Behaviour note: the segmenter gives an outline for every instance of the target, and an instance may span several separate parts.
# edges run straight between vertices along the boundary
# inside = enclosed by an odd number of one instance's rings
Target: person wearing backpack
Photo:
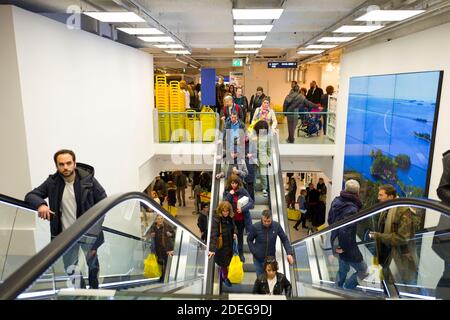
[[[414,208],[408,207],[395,207],[388,210],[381,212],[377,224],[377,232],[370,232],[369,237],[376,240],[376,244],[378,260],[383,269],[384,280],[388,283],[392,284],[395,282],[405,284],[416,284],[418,275],[418,267],[416,251],[415,236],[415,228],[413,216],[414,214]],[[397,198],[397,194],[396,189],[391,185],[388,184],[379,186],[378,201],[383,202]],[[393,261],[398,269],[398,274],[393,274],[390,268]]]

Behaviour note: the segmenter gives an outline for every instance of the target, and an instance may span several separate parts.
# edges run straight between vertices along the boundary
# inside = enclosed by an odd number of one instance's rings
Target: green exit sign
[[[232,64],[233,67],[242,67],[243,65],[243,59],[233,59]]]

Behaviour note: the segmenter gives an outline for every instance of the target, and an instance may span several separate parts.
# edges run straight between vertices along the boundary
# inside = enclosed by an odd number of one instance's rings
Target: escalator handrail
[[[34,212],[37,210],[34,208],[28,203],[22,200],[17,199],[3,194],[0,194],[0,202],[2,202],[15,206],[30,210]]]
[[[297,240],[292,243],[292,246],[296,246],[300,243],[329,232],[331,230],[353,221],[359,220],[364,217],[380,211],[389,209],[393,207],[400,206],[410,206],[421,207],[425,209],[429,209],[437,211],[449,217],[450,219],[450,207],[439,201],[428,199],[420,198],[407,197],[403,198],[398,198],[391,200],[383,202],[378,203],[368,208],[361,210],[357,214],[335,223],[327,227],[304,238]]]
[[[207,254],[209,251],[211,236],[212,220],[219,202],[220,200],[220,184],[223,179],[216,179],[216,175],[221,171],[221,164],[223,160],[218,161],[219,154],[221,157],[223,153],[222,150],[223,148],[222,141],[217,141],[217,148],[215,154],[212,178],[213,184],[212,182],[210,205],[210,212],[208,216],[208,223],[207,246]],[[215,267],[213,258],[210,259],[205,257],[206,261],[207,261],[205,265],[206,269],[205,275],[206,275],[204,290],[206,294],[212,294],[213,290],[214,282]]]
[[[8,277],[0,286],[0,300],[9,300],[15,298],[24,291],[56,261],[81,237],[93,226],[98,222],[111,210],[121,203],[130,200],[142,200],[147,202],[152,205],[153,209],[177,226],[185,230],[194,239],[201,245],[205,246],[205,244],[187,228],[173,217],[163,208],[152,199],[145,194],[140,192],[130,192],[113,195],[102,200],[87,211],[79,218],[74,222],[72,226],[59,235],[51,242]]]

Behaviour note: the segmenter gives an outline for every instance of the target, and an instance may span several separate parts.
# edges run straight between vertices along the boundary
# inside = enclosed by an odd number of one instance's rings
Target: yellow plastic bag
[[[161,277],[162,273],[161,265],[158,264],[156,256],[154,253],[150,253],[144,261],[144,277],[147,278],[157,278]]]
[[[288,216],[288,220],[294,220],[296,221],[300,219],[301,215],[300,210],[292,209],[293,208],[288,208],[287,210]]]
[[[176,217],[177,215],[177,208],[175,206],[171,206],[165,205],[162,207],[167,210],[173,217]]]
[[[228,271],[228,278],[232,284],[240,284],[244,277],[244,274],[243,263],[238,255],[234,255],[230,263]]]

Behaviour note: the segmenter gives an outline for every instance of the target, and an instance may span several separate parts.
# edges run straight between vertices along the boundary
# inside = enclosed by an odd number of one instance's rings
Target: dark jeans
[[[255,257],[253,257],[255,269],[257,276],[258,277],[263,274],[265,273],[263,269],[264,263],[264,261],[257,260]]]
[[[99,282],[98,284],[99,263],[97,253],[93,257],[91,254],[92,248],[92,244],[89,244],[81,242],[78,242],[70,248],[63,256],[63,261],[66,272],[72,280],[72,284],[77,288],[86,288],[85,282],[81,271],[78,266],[79,253],[79,249],[81,248],[85,256],[87,267],[88,265],[88,279],[89,285],[91,289],[98,289]]]
[[[240,256],[244,255],[243,254],[243,244],[244,228],[245,224],[244,220],[239,220],[241,221],[235,221],[235,224],[237,228],[238,251]]]
[[[323,129],[324,135],[326,135],[327,121],[327,115],[323,115]]]
[[[288,140],[291,144],[292,143],[295,141],[295,129],[297,125],[298,121],[298,116],[287,116],[288,130]]]
[[[254,201],[255,199],[254,182],[246,182],[245,187],[245,188],[248,192],[250,196]]]
[[[367,266],[364,261],[358,262],[349,262],[342,260],[344,259],[339,259],[339,269],[337,273],[336,280],[336,286],[341,287],[348,289],[355,289],[358,284],[357,278],[361,279],[361,280],[365,278],[368,274],[367,273]],[[351,267],[356,270],[347,280],[347,275],[350,270],[350,266]]]
[[[294,224],[294,228],[297,228],[300,223],[302,223],[302,227],[305,228],[306,228],[306,211],[305,213],[301,213],[300,219],[298,220],[297,221],[295,225]]]

